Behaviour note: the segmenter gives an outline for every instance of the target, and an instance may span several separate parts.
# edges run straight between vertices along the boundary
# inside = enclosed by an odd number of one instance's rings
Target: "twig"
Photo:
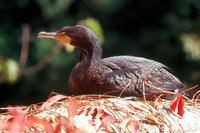
[[[146,82],[146,85],[152,88],[154,88],[162,92],[167,93],[174,94],[178,94],[175,92],[166,91],[162,89],[149,84]]]
[[[118,103],[119,99],[125,90],[132,82],[133,81],[130,82],[124,87],[119,96],[117,101],[116,102],[116,106]]]
[[[145,102],[146,100],[144,92],[145,93],[144,85],[146,85],[152,88],[159,90],[161,92],[165,93],[172,94],[176,95],[178,93],[174,92],[166,91],[160,88],[159,88],[147,83],[146,80],[147,80],[147,76],[149,68],[148,66],[148,69],[147,69],[143,83],[143,94]],[[187,97],[181,94],[182,93],[184,92],[195,88],[199,86],[197,85],[195,86],[185,90],[180,93],[179,93],[183,98],[187,99],[190,103],[194,104],[193,99],[191,100]]]
[[[30,74],[35,73],[41,70],[51,61],[52,57],[60,51],[60,50],[64,47],[60,45],[56,45],[52,50],[52,51],[47,54],[42,61],[35,65],[29,68],[25,69],[24,68],[23,75],[27,75]]]
[[[200,91],[200,90],[198,91],[193,95],[192,100],[193,101],[195,97]]]
[[[5,82],[7,78],[5,76],[1,76],[0,79],[0,84],[4,83]]]
[[[25,24],[25,25],[22,26],[22,33],[21,46],[21,50],[19,63],[20,69],[19,69],[21,73],[23,71],[25,64],[26,66],[29,50],[29,46],[31,34],[30,36],[30,30],[29,26]]]
[[[194,104],[195,106],[197,102],[199,97],[200,97],[200,94],[197,95],[199,96],[197,96],[195,101]]]
[[[46,55],[42,61],[35,65],[29,68],[24,68],[27,63],[28,56],[29,50],[29,45],[31,37],[30,31],[30,27],[26,24],[22,26],[22,32],[21,45],[21,49],[19,63],[19,75],[26,75],[31,74],[37,72],[41,70],[51,61],[52,57],[62,49],[63,45],[59,44],[61,45],[56,45],[49,54]],[[4,76],[2,77],[0,77],[0,84],[4,83],[6,81],[6,77]]]
[[[145,91],[145,87],[147,76],[150,66],[148,66],[145,76],[143,83],[143,95],[145,103],[146,103]]]
[[[22,31],[21,46],[20,58],[19,63],[19,75],[21,75],[25,65],[26,65],[28,56],[29,49],[30,37],[31,39],[30,31],[30,27],[26,24],[25,23],[22,27]],[[0,76],[0,84],[4,83],[7,79],[6,76],[2,76],[1,78]]]
[[[21,49],[19,63],[19,75],[26,75],[30,74],[35,73],[41,70],[50,62],[54,55],[58,53],[64,46],[65,45],[60,44],[55,46],[52,50],[52,51],[47,54],[42,61],[41,61],[37,64],[33,66],[32,66],[29,68],[24,68],[27,63],[28,56],[29,50],[29,44],[31,39],[30,28],[27,24],[24,24],[22,27],[22,32],[21,45]],[[2,77],[0,77],[0,84],[4,83],[6,81],[6,77],[4,76]]]
[[[194,89],[198,87],[198,85],[196,85],[192,87],[184,90],[181,92],[179,93],[183,93],[190,90]]]

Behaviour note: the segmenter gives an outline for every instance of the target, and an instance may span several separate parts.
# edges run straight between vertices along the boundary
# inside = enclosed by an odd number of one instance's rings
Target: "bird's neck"
[[[80,52],[80,56],[78,61],[74,67],[73,71],[75,71],[77,73],[82,74],[87,71],[88,68],[92,65],[96,63],[101,60],[102,56],[102,48],[100,43],[95,45],[89,45],[92,46],[87,48],[89,49],[86,49],[78,48]]]
[[[91,46],[87,48],[89,49],[79,49],[80,53],[79,61],[77,62],[81,63],[89,65],[89,66],[101,60],[102,56],[102,51],[101,44],[94,44],[96,45],[92,44],[94,45],[89,45]]]

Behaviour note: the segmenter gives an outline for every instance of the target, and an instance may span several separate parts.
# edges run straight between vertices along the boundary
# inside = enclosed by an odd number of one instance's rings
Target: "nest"
[[[128,97],[130,98],[121,98],[113,96],[105,95],[84,95],[72,97],[60,95],[59,94],[49,98],[45,103],[41,104],[34,104],[27,107],[9,107],[6,109],[13,110],[6,113],[0,115],[0,129],[4,131],[10,131],[8,124],[14,124],[10,122],[16,117],[16,108],[23,110],[25,119],[21,122],[22,126],[21,131],[25,133],[32,132],[51,132],[58,133],[63,132],[78,133],[82,133],[111,132],[121,133],[134,132],[199,132],[200,130],[200,109],[199,111],[200,106],[199,102],[195,106],[190,102],[186,101],[184,107],[184,113],[182,117],[170,110],[170,105],[171,101],[160,99],[159,98],[154,101],[147,101],[142,98]],[[11,125],[11,127],[15,127],[15,125]],[[18,115],[20,112],[18,109]]]

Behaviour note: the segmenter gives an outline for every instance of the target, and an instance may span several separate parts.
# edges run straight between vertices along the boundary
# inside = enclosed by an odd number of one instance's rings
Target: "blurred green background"
[[[70,95],[68,88],[68,78],[72,68],[79,56],[79,52],[69,47],[63,48],[59,47],[56,41],[48,39],[37,39],[38,32],[43,31],[54,31],[62,29],[64,27],[79,24],[85,25],[93,29],[99,36],[103,45],[104,57],[119,55],[127,55],[140,56],[156,60],[165,64],[174,70],[174,74],[181,80],[186,83],[188,88],[200,83],[200,5],[200,0],[107,0],[14,0],[12,1],[0,0],[0,92],[0,106],[30,104],[46,100],[51,92],[61,93],[66,95]],[[24,46],[24,50],[22,53],[22,46]]]

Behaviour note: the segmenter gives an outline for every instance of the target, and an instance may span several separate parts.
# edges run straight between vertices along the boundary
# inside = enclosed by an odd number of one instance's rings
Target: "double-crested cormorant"
[[[72,26],[56,32],[41,32],[38,34],[38,38],[49,38],[61,41],[62,42],[70,44],[76,47],[80,52],[80,57],[78,61],[73,68],[69,80],[69,88],[72,93],[76,95],[81,94],[103,94],[109,92],[115,92],[114,95],[118,95],[123,89],[126,85],[130,83],[130,85],[125,89],[124,94],[126,96],[143,96],[143,83],[146,71],[149,66],[147,78],[147,83],[160,88],[164,90],[169,91],[182,90],[185,86],[182,82],[168,71],[168,67],[156,61],[144,58],[131,56],[116,56],[102,59],[102,48],[99,39],[93,31],[86,27],[76,25],[78,26]],[[157,89],[146,86],[145,89],[145,95],[152,95],[159,92]]]

